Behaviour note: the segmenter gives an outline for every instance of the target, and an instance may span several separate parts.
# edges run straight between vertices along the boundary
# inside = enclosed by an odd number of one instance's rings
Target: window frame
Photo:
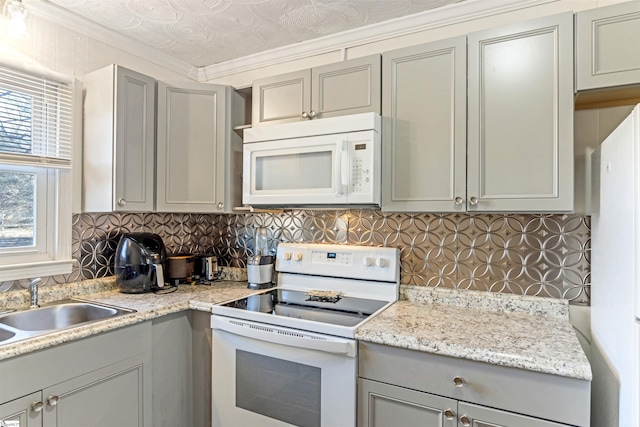
[[[28,161],[22,164],[19,154],[15,159],[0,157],[0,171],[35,173],[37,177],[35,194],[36,204],[35,209],[36,245],[23,248],[4,248],[0,250],[0,282],[38,277],[67,274],[71,272],[73,263],[71,252],[73,181],[74,177],[73,172],[74,157],[72,152],[71,157],[65,166],[50,165],[38,166]],[[58,79],[51,79],[45,76],[45,80],[66,85],[71,94],[70,114],[68,118],[71,122],[71,151],[76,142],[74,131],[77,129],[75,121],[79,119],[76,115],[78,98],[78,83],[72,80],[62,82]],[[0,62],[0,66],[10,71],[32,78],[43,78],[41,74],[21,70],[11,64],[7,65]],[[41,109],[43,116],[34,118],[34,120],[50,120],[53,116],[57,121],[55,126],[60,126],[60,112],[55,108],[53,113]],[[20,83],[5,80],[1,83],[3,87],[20,92]],[[46,103],[47,96],[44,92],[41,97],[34,98],[33,103]]]

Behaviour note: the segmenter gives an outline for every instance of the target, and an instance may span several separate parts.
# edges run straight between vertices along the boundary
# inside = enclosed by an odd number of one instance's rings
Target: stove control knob
[[[284,260],[290,260],[292,258],[292,254],[289,252],[284,252],[283,257]]]
[[[294,260],[297,261],[301,261],[303,257],[302,253],[298,252],[297,251],[294,255]]]
[[[376,262],[375,260],[376,267],[380,268],[385,267],[386,263],[384,259],[379,257],[380,258],[376,258]]]
[[[371,264],[371,259],[368,257],[364,257],[362,261],[362,262],[365,267],[369,267]]]

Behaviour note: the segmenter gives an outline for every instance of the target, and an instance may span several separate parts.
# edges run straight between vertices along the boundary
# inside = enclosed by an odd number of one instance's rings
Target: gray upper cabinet
[[[231,87],[199,83],[182,82],[174,85],[158,81],[157,128],[157,193],[156,211],[161,212],[187,212],[220,213],[228,211],[231,207],[231,196],[235,185],[240,186],[231,173],[226,180],[224,175],[231,170],[235,149],[240,150],[237,145],[242,143],[238,135],[231,131],[230,114]]]
[[[446,212],[465,211],[466,181],[466,36],[454,38],[383,53],[382,111],[383,115],[383,150],[382,209],[386,211],[419,211]]]
[[[308,69],[262,79],[254,81],[252,97],[252,126],[256,126],[283,123],[301,120],[302,112],[309,112],[311,108],[311,70]]]
[[[83,171],[83,212],[133,211],[152,212],[154,207],[155,104],[155,79],[116,65],[111,65],[85,76]]]
[[[380,55],[367,56],[319,67],[256,80],[253,84],[252,126],[260,126],[318,118],[324,118],[366,112],[380,112]]]
[[[494,211],[547,212],[572,211],[573,204],[573,14],[566,13],[536,20],[474,33],[468,35],[468,150],[467,207],[468,211]]]
[[[640,1],[633,1],[576,13],[576,87],[577,91],[599,88],[603,88],[640,83]]]

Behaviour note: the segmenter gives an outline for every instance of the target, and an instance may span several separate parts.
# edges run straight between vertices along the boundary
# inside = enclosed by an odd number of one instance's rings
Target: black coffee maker
[[[140,293],[153,291],[163,287],[165,282],[166,252],[161,236],[152,233],[129,233],[122,236],[116,250],[115,259],[115,265],[116,283],[120,291],[124,293]]]

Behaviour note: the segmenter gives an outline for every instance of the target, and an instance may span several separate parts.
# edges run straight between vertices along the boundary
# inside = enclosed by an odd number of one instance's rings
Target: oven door
[[[356,422],[356,406],[357,348],[355,340],[318,334],[214,315],[211,322],[213,333],[212,402],[212,426],[224,427],[237,425],[245,427],[299,426],[303,427],[340,426],[354,427]]]

